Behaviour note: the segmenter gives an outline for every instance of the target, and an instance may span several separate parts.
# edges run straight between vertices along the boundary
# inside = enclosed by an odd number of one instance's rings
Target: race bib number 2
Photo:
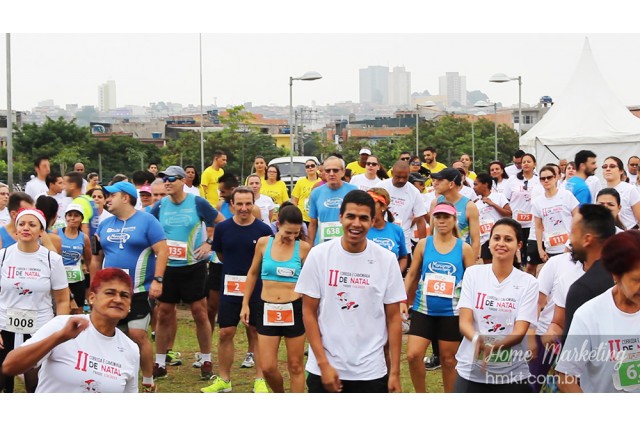
[[[224,282],[224,294],[234,296],[244,296],[245,287],[246,281],[246,276],[232,275],[225,275]]]

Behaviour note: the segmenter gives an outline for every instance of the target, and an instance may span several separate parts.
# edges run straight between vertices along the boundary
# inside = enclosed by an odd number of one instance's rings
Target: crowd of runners
[[[286,382],[279,367],[280,343],[284,340],[289,392],[407,392],[400,375],[402,362],[407,364],[413,391],[426,392],[426,370],[441,369],[444,392],[638,392],[640,385],[640,157],[600,159],[585,149],[554,164],[537,165],[535,155],[518,150],[507,167],[496,159],[483,171],[473,169],[471,157],[464,154],[449,167],[438,161],[435,147],[426,147],[421,158],[405,151],[387,168],[370,148],[361,148],[358,158],[347,164],[338,152],[320,163],[305,161],[306,174],[289,193],[278,168],[259,155],[244,183],[226,170],[227,154],[216,150],[211,163],[200,175],[194,166],[150,164],[146,170],[102,180],[79,163],[63,176],[50,170],[49,158],[41,157],[34,161],[35,175],[22,192],[0,185],[0,392],[12,393],[19,375],[27,392],[162,392],[162,381],[171,381],[173,367],[182,364],[182,354],[173,349],[178,331],[178,304],[184,304],[191,312],[198,349],[180,349],[195,352],[201,393],[233,392],[236,331],[242,321],[249,341],[241,368],[254,368],[253,393],[285,392]]]

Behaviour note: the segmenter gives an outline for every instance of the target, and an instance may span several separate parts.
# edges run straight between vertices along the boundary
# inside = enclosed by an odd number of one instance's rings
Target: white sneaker
[[[250,368],[255,366],[255,362],[253,357],[253,353],[249,352],[247,352],[244,360],[242,364],[241,363],[241,368]]]
[[[202,355],[199,351],[195,353],[195,357],[196,361],[191,365],[195,368],[201,368],[202,366]]]

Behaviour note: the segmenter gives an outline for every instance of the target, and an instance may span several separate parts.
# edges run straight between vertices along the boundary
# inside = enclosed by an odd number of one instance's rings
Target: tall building
[[[460,76],[458,72],[446,72],[445,76],[439,76],[439,95],[446,97],[448,107],[449,106],[457,106],[455,105],[463,106],[467,105],[466,76]]]
[[[411,73],[406,71],[404,67],[394,67],[392,72],[389,75],[388,91],[389,95],[389,105],[402,106],[409,106],[411,99]]]
[[[98,104],[99,110],[105,112],[116,108],[116,85],[114,80],[109,80],[105,83],[98,86],[98,98],[99,96]]]
[[[370,103],[387,105],[389,101],[389,71],[388,67],[380,66],[370,66],[365,69],[359,69],[360,103]]]

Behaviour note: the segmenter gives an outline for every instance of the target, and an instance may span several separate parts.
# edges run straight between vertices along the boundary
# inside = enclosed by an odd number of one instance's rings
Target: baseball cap
[[[409,175],[408,180],[410,183],[419,182],[426,182],[426,177],[417,172],[414,172]]]
[[[149,185],[144,185],[140,187],[139,192],[140,193],[145,193],[152,194],[152,193],[151,189]]]
[[[433,179],[443,179],[454,182],[457,186],[461,183],[462,177],[460,173],[457,169],[453,168],[445,168],[439,172],[430,174]]]
[[[430,215],[434,215],[438,213],[443,213],[448,214],[453,216],[457,216],[457,212],[455,208],[455,207],[447,203],[443,203],[441,202],[436,205]]]
[[[76,203],[70,203],[65,210],[65,215],[70,212],[74,211],[79,212],[84,218],[84,213],[83,208],[82,206]]]
[[[370,150],[371,149],[366,148],[362,148],[359,152],[359,154],[365,154],[370,155],[372,154]]]
[[[182,178],[186,178],[186,174],[183,168],[179,166],[173,165],[174,166],[170,166],[165,170],[158,173],[158,177],[171,176],[178,176]]]
[[[118,192],[123,192],[129,195],[135,199],[137,199],[138,195],[135,187],[132,183],[121,181],[109,186],[105,186],[104,189],[107,193],[112,194]]]

